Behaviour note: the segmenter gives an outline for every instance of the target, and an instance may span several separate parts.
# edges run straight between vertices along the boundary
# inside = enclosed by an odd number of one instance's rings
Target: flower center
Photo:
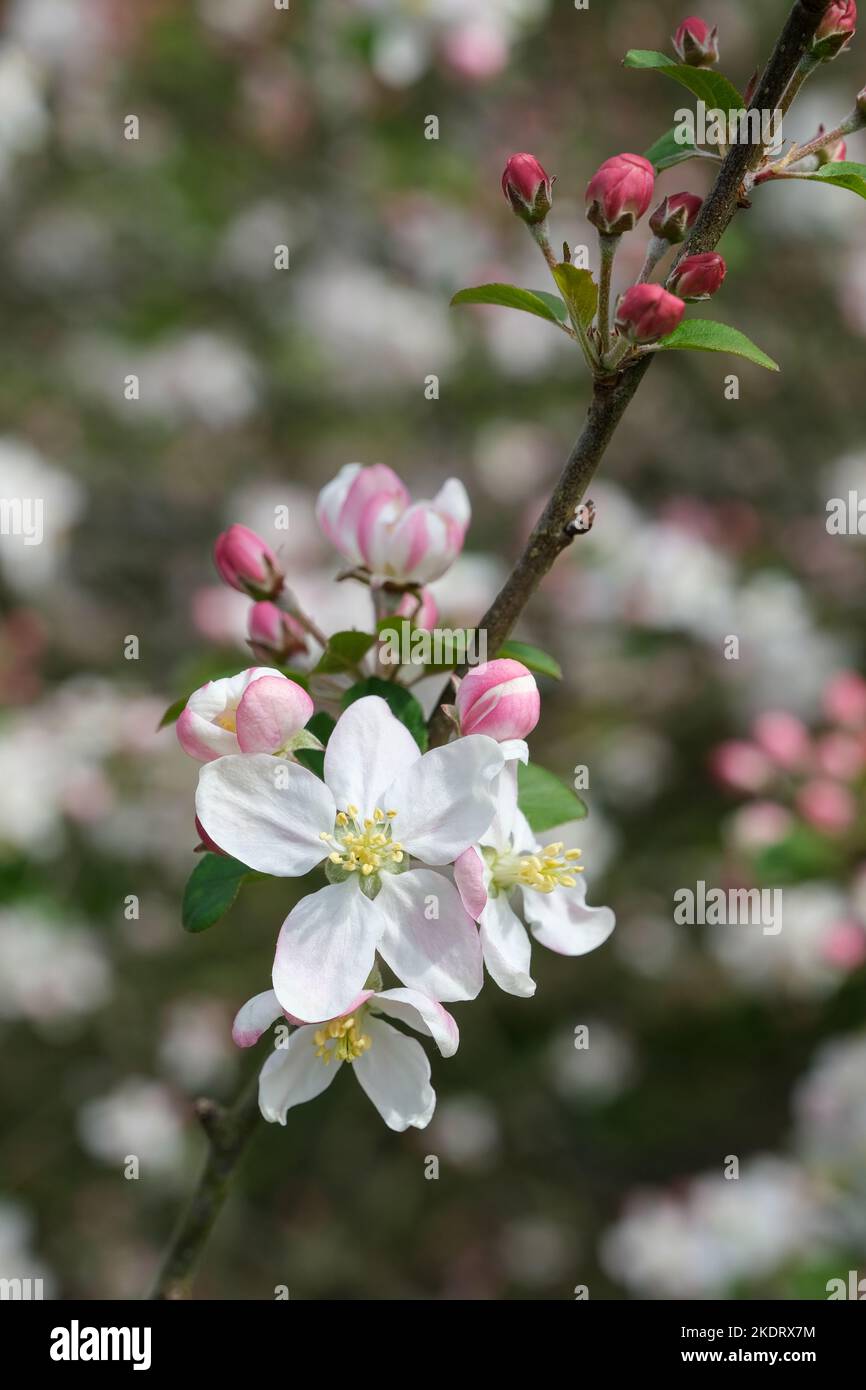
[[[358,808],[352,805],[337,813],[334,833],[322,832],[320,838],[332,846],[328,857],[329,863],[339,870],[349,873],[357,872],[366,878],[383,871],[396,872],[404,857],[404,851],[400,842],[393,839],[392,823],[398,812],[375,808],[372,817],[359,820]]]
[[[564,851],[562,842],[554,842],[543,848],[539,853],[521,856],[512,850],[499,854],[488,851],[493,886],[500,891],[518,887],[549,893],[558,887],[571,888],[576,885],[576,874],[583,872],[583,868],[576,863],[582,852],[576,849]]]
[[[372,1038],[360,1030],[363,1014],[362,1009],[357,1016],[352,1015],[332,1020],[316,1031],[313,1038],[316,1057],[327,1065],[334,1059],[352,1063],[372,1046]]]
[[[236,708],[227,708],[217,716],[213,722],[219,727],[232,733],[236,733]]]

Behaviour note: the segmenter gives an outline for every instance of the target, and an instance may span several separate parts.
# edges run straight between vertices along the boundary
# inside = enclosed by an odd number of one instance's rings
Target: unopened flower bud
[[[718,40],[718,27],[709,25],[699,17],[689,17],[679,25],[672,39],[674,49],[681,62],[691,66],[702,67],[711,66],[717,62],[719,57]]]
[[[283,664],[292,657],[308,651],[307,633],[300,622],[268,600],[263,600],[252,605],[249,610],[247,631],[250,648],[257,659],[265,663]]]
[[[509,158],[502,176],[502,190],[516,214],[529,225],[535,225],[544,221],[552,205],[552,181],[538,160],[530,153],[516,153]]]
[[[726,273],[726,264],[722,256],[715,252],[708,252],[684,258],[675,269],[670,281],[672,290],[684,300],[690,302],[708,299],[718,291],[724,281]]]
[[[587,219],[605,236],[617,236],[632,229],[647,210],[652,198],[655,175],[654,166],[642,156],[628,153],[624,153],[605,160],[587,185],[586,196]]]
[[[687,192],[682,192],[666,196],[650,216],[649,225],[653,233],[658,237],[673,244],[681,243],[694,224],[702,204],[702,198]]]
[[[274,553],[264,540],[248,527],[240,524],[234,524],[217,538],[214,549],[214,558],[217,570],[227,584],[257,600],[275,597],[283,587],[283,575]]]
[[[857,11],[855,0],[834,0],[825,13],[814,35],[812,46],[812,56],[819,60],[830,61],[850,45],[856,29]]]
[[[293,681],[282,676],[265,676],[250,683],[238,705],[236,713],[236,735],[241,753],[278,753],[290,751],[294,742],[314,712],[314,705],[309,695]]]
[[[671,333],[679,324],[685,311],[685,303],[658,284],[642,284],[631,287],[623,294],[617,306],[615,325],[618,331],[631,342],[637,344],[651,343]]]
[[[456,705],[462,735],[483,734],[499,742],[524,738],[537,724],[540,713],[540,696],[534,677],[522,663],[508,658],[500,658],[473,668],[461,681],[456,698]]]

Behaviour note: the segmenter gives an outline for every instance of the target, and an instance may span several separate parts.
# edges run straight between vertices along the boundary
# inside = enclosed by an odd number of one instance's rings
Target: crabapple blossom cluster
[[[739,205],[747,208],[752,190],[772,180],[798,178],[835,182],[866,196],[866,166],[848,163],[845,136],[866,124],[866,90],[860,93],[853,110],[836,128],[820,127],[812,140],[785,148],[780,133],[754,135],[749,118],[762,113],[751,107],[758,80],[753,78],[743,98],[721,74],[710,90],[729,92],[730,110],[712,109],[719,122],[719,133],[688,136],[683,142],[676,127],[654,143],[645,155],[624,151],[605,160],[590,179],[585,190],[586,217],[598,234],[598,281],[582,259],[584,249],[557,242],[548,227],[555,181],[534,154],[522,151],[509,157],[500,182],[506,199],[542,251],[560,298],[498,283],[460,290],[453,303],[501,304],[545,318],[577,343],[594,378],[609,380],[649,354],[672,349],[737,353],[772,371],[778,366],[736,329],[713,320],[685,319],[686,305],[711,300],[723,286],[726,263],[717,250],[690,250],[682,244],[701,232],[702,199],[687,190],[664,195],[649,217],[650,233],[637,283],[624,288],[614,303],[612,296],[614,263],[623,236],[633,232],[654,201],[657,175],[693,157],[722,163],[734,142],[758,145],[755,159],[740,181]],[[694,15],[681,21],[671,39],[675,56],[633,49],[624,58],[626,68],[663,72],[693,92],[704,89],[691,69],[712,69],[719,60],[719,28]],[[839,0],[830,4],[781,101],[777,117],[785,114],[807,76],[848,50],[856,28],[855,0]],[[674,251],[662,281],[651,280],[657,266]],[[562,259],[552,248],[563,244]]]
[[[259,1105],[266,1120],[285,1123],[287,1110],[319,1095],[346,1063],[390,1129],[426,1126],[435,1106],[427,1055],[403,1027],[432,1038],[444,1057],[455,1053],[458,1027],[445,1005],[476,998],[487,974],[509,994],[532,996],[531,937],[561,955],[579,956],[601,944],[615,927],[612,910],[587,906],[580,852],[541,834],[521,807],[519,767],[529,765],[526,738],[539,720],[541,696],[530,667],[505,654],[473,667],[455,685],[450,742],[428,749],[424,709],[402,678],[406,670],[383,665],[381,634],[389,625],[437,621],[425,585],[444,574],[462,550],[471,510],[463,483],[450,478],[431,501],[414,501],[391,468],[349,464],[321,490],[315,512],[323,532],[348,567],[337,578],[370,587],[378,631],[322,633],[287,588],[281,561],[262,537],[236,524],[217,539],[214,559],[223,580],[250,597],[249,646],[263,665],[212,680],[189,696],[176,724],[183,750],[200,763],[194,818],[204,853],[194,872],[197,902],[228,874],[237,887],[248,874],[304,881],[276,936],[271,986],[240,1008],[232,1034],[239,1047],[253,1046],[276,1025],[275,1046],[260,1072]],[[548,779],[578,818],[584,808],[563,785],[533,765],[533,775]],[[314,647],[321,653],[312,670],[296,670],[285,663]]]

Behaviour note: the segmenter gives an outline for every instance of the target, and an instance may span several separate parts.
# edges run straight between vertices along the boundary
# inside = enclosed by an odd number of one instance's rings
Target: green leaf
[[[577,321],[585,328],[591,324],[596,312],[598,300],[598,289],[590,270],[562,262],[556,265],[552,273],[556,283]]]
[[[659,173],[678,164],[694,157],[698,152],[695,146],[691,143],[683,144],[677,141],[674,127],[664,134],[644,153],[644,157],[651,162]]]
[[[335,633],[329,637],[327,647],[314,670],[319,674],[332,674],[351,670],[356,667],[376,640],[376,635],[363,632],[354,629]]]
[[[335,721],[332,716],[322,710],[311,717],[306,726],[307,730],[320,740],[321,744],[326,745],[335,726]]]
[[[699,68],[680,63],[674,58],[656,51],[630,50],[623,61],[626,67],[644,70],[658,70],[692,92],[695,96],[704,101],[709,110],[716,109],[724,112],[745,110],[745,104],[742,96],[729,80],[720,73],[712,69]]]
[[[811,173],[798,175],[799,178],[826,183],[852,191],[861,197],[866,199],[866,165],[849,161],[840,161],[835,163],[830,163]]]
[[[384,680],[379,677],[373,676],[355,684],[343,695],[342,704],[344,710],[357,700],[365,696],[374,695],[379,696],[386,701],[395,717],[408,728],[423,753],[427,749],[427,732],[425,716],[422,707],[416,698],[405,688]]]
[[[255,877],[247,867],[231,857],[206,852],[200,859],[187,882],[183,897],[182,912],[182,923],[185,930],[192,933],[200,932],[209,928],[227,912],[234,902],[244,878]]]
[[[518,804],[533,831],[540,833],[566,822],[584,818],[587,814],[586,804],[553,774],[536,764],[518,765]]]
[[[568,317],[566,306],[555,296],[541,291],[531,291],[500,283],[493,283],[459,291],[451,300],[451,306],[463,304],[490,304],[524,311],[560,326],[565,325]]]
[[[502,644],[498,649],[497,656],[503,658],[510,658],[518,661],[531,670],[558,679],[562,679],[562,670],[556,659],[535,646],[518,641],[509,640]]]
[[[186,706],[189,697],[183,697],[173,702],[165,711],[157,727],[158,731],[176,722]]]
[[[661,350],[693,350],[713,352],[725,352],[740,356],[772,371],[780,371],[778,364],[760,349],[745,335],[737,329],[718,322],[695,319],[683,321],[672,333],[661,339],[657,346]]]

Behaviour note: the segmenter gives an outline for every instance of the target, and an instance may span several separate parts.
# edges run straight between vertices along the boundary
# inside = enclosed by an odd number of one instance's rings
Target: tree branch
[[[494,655],[509,634],[525,606],[557,558],[574,537],[564,529],[570,523],[624,413],[656,354],[649,354],[611,380],[596,380],[583,430],[572,449],[559,480],[514,569],[478,626],[487,632],[487,649]],[[723,161],[714,185],[677,259],[714,249],[740,205],[746,205],[743,178],[760,163],[765,148],[760,144],[734,144]],[[830,0],[796,0],[756,89],[750,109],[774,111],[780,104]],[[431,746],[447,741],[451,725],[439,706],[449,700],[450,688],[446,684],[429,725]],[[465,674],[466,666],[458,668],[457,675]]]
[[[151,1300],[187,1299],[206,1242],[225,1201],[236,1166],[259,1122],[258,1089],[258,1066],[231,1109],[225,1109],[209,1099],[200,1099],[195,1104],[195,1111],[208,1139],[209,1149],[201,1175],[189,1203],[175,1229],[150,1295]]]

